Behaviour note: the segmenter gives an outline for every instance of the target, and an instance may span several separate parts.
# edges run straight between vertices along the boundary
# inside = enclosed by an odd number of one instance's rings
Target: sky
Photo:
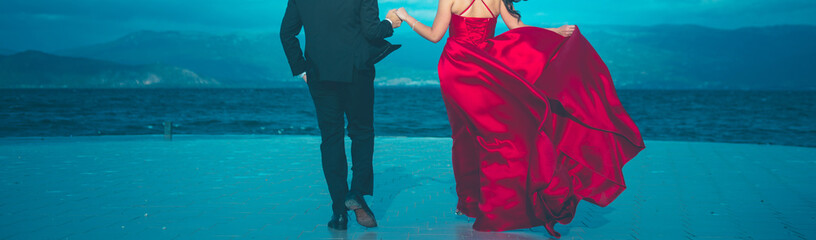
[[[0,5],[0,49],[21,50],[31,49],[49,51],[71,48],[110,41],[129,33],[142,30],[167,31],[197,31],[221,34],[226,33],[258,33],[277,32],[287,0],[136,0],[1,0]],[[574,0],[566,1],[544,0],[530,0],[516,4],[525,23],[542,26],[551,26],[563,24],[596,25],[602,24],[623,25],[691,24],[728,29],[785,24],[801,24],[816,25],[816,1],[812,0],[613,0]],[[381,18],[388,9],[402,6],[426,24],[432,22],[438,0],[380,0]],[[410,29],[399,29],[397,34],[408,33]]]

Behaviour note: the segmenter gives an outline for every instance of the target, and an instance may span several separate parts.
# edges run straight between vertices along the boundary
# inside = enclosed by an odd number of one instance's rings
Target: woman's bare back
[[[478,18],[488,18],[497,17],[500,11],[499,11],[502,4],[501,0],[454,0],[451,9],[452,14],[461,16],[465,17]]]

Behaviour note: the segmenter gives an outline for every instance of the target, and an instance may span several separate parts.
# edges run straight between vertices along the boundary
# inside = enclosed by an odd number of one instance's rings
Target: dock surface
[[[161,135],[56,138],[0,138],[0,239],[394,239],[551,239],[543,227],[502,232],[475,232],[471,227],[473,220],[454,214],[456,198],[450,160],[450,138],[376,137],[374,161],[375,181],[374,197],[366,197],[380,224],[377,228],[364,228],[352,220],[347,231],[332,231],[325,226],[331,214],[330,201],[319,158],[319,136],[220,136],[178,135],[166,142]],[[623,168],[628,189],[614,202],[605,209],[582,201],[572,224],[555,226],[565,239],[816,239],[816,148],[743,144],[655,141],[647,141],[647,148]]]

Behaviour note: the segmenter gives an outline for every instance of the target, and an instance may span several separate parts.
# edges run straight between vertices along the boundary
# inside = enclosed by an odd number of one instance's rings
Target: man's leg
[[[344,143],[344,110],[345,92],[346,84],[340,83],[320,81],[310,81],[308,84],[311,95],[314,102],[320,131],[322,139],[321,147],[322,166],[332,200],[332,209],[337,214],[344,213],[347,211],[344,204],[344,200],[349,190],[347,182],[347,178],[348,174]]]
[[[374,147],[373,113],[374,95],[373,82],[375,73],[373,69],[363,71],[355,70],[354,79],[348,90],[348,98],[346,104],[348,123],[348,134],[352,141],[351,151],[352,161],[352,173],[351,192],[361,195],[373,195],[373,169],[372,162]]]
[[[376,227],[377,225],[373,212],[370,210],[362,196],[373,194],[373,170],[372,161],[374,141],[373,120],[373,86],[374,70],[366,71],[355,71],[354,78],[352,83],[348,90],[347,115],[349,124],[348,125],[349,136],[352,141],[352,183],[350,193],[346,200],[345,205],[350,209],[354,211],[358,223],[367,227]]]

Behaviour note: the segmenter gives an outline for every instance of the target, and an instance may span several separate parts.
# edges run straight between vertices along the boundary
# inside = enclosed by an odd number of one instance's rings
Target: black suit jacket
[[[283,47],[293,75],[306,72],[310,80],[325,81],[351,82],[354,69],[362,70],[373,69],[374,63],[398,47],[383,40],[393,34],[392,26],[388,21],[380,20],[377,0],[336,0],[332,1],[318,0],[288,0],[288,5],[282,21],[280,35]],[[301,28],[305,30],[306,44],[304,53],[296,36],[300,33]]]

